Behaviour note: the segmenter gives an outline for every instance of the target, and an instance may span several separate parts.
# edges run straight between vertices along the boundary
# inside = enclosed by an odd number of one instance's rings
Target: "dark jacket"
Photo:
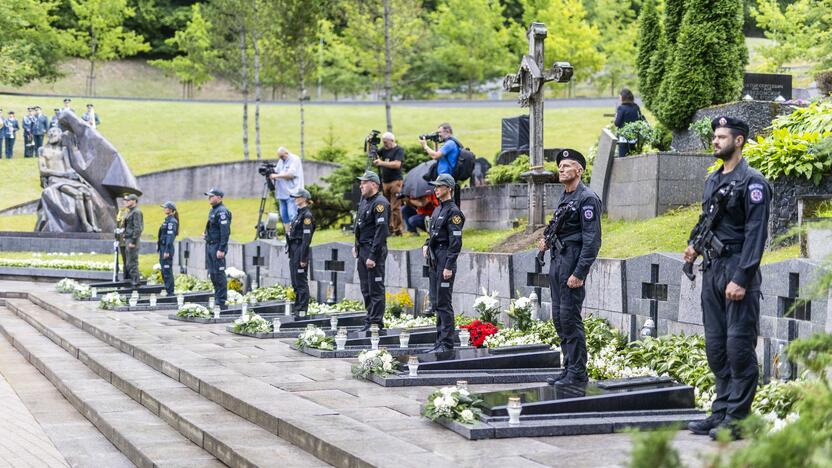
[[[313,215],[307,206],[298,210],[297,214],[289,226],[286,237],[288,243],[294,248],[299,248],[297,252],[299,263],[308,263],[311,241],[316,227]]]
[[[389,201],[379,192],[368,198],[362,198],[359,204],[354,230],[356,251],[361,246],[370,246],[370,252],[368,259],[375,261],[383,260],[387,253],[387,238],[389,234],[388,222],[390,209]]]
[[[465,220],[464,214],[455,203],[452,199],[442,202],[434,212],[430,224],[431,231],[430,236],[426,243],[431,250],[435,253],[440,250],[445,250],[446,252],[444,268],[456,272],[456,261],[462,247],[462,231]]]
[[[139,240],[144,228],[143,219],[143,215],[139,207],[137,206],[128,211],[125,216],[124,225],[124,237],[126,244],[135,244],[138,248]]]
[[[558,203],[558,210],[567,204],[564,223],[557,235],[563,244],[576,246],[580,247],[580,254],[575,270],[571,274],[577,278],[582,280],[586,278],[590,268],[596,259],[601,246],[601,203],[599,197],[589,188],[580,182],[575,191],[569,193],[564,191]]]
[[[231,212],[225,207],[223,203],[219,203],[211,208],[205,230],[205,237],[206,241],[209,245],[218,244],[218,251],[227,252],[227,246],[230,236],[230,231],[232,216]]]
[[[175,247],[175,239],[179,229],[177,219],[172,215],[168,215],[159,228],[157,240],[157,251],[161,254],[168,253],[171,257],[174,255]]]
[[[623,103],[617,107],[614,124],[616,128],[622,129],[627,123],[629,123],[644,119],[642,114],[638,105],[634,103]]]

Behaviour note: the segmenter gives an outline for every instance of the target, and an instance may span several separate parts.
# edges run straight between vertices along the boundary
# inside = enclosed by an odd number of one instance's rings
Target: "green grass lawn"
[[[73,102],[75,110],[80,112],[86,102],[93,102],[102,120],[101,131],[127,160],[130,168],[136,175],[172,168],[242,159],[242,108],[241,104],[132,101],[78,98]],[[501,118],[522,114],[526,111],[517,107],[478,107],[472,108],[393,105],[394,130],[400,142],[409,144],[417,142],[417,135],[434,130],[439,123],[446,121],[452,124],[458,137],[477,154],[493,160],[500,147]],[[329,141],[352,152],[361,152],[364,137],[370,129],[384,129],[384,108],[380,105],[311,105],[306,107],[305,116],[306,154],[311,156]],[[601,128],[612,119],[602,116],[614,110],[602,108],[555,108],[545,111],[546,145],[550,147],[572,147],[585,153],[597,141]],[[263,157],[275,158],[277,147],[284,146],[299,154],[299,111],[297,105],[264,105],[261,109],[261,133]],[[23,144],[15,146],[15,159],[0,161],[3,171],[3,183],[0,187],[0,209],[38,198],[40,191],[36,159],[22,159]],[[51,115],[51,108],[60,107],[60,99],[17,96],[1,96],[0,105],[5,111],[16,110],[21,117],[26,107],[39,104]],[[255,159],[253,107],[250,107],[250,156]]]
[[[602,218],[602,246],[599,256],[605,258],[628,258],[655,252],[681,252],[685,248],[690,231],[698,217],[698,207],[690,207],[672,211],[653,219],[633,222],[617,221]],[[232,239],[241,242],[253,241],[260,199],[228,199],[224,202],[232,212]],[[186,201],[178,203],[180,215],[180,239],[186,237],[199,237],[203,232],[209,208],[207,201]],[[524,230],[524,225],[516,229],[496,230],[466,230],[463,242],[464,249],[479,252],[489,252],[509,235]],[[145,239],[155,239],[158,227],[164,218],[162,208],[155,206],[142,206],[145,222]],[[30,230],[35,221],[35,215],[0,216],[0,231]],[[315,245],[330,242],[353,242],[353,234],[337,229],[316,231],[313,241]],[[423,245],[425,237],[421,235],[417,237],[405,236],[388,238],[388,246],[392,249],[414,249]],[[768,263],[799,257],[799,248],[795,245],[768,252],[764,255],[763,262]],[[534,248],[534,243],[519,248]]]

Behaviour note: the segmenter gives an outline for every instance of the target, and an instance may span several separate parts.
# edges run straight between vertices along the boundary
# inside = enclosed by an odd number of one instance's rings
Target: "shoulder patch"
[[[306,225],[310,225],[311,223],[311,219],[309,218],[305,218],[304,220],[304,224]]]
[[[462,218],[460,215],[456,215],[451,218],[451,222],[454,224],[459,224],[462,222]]]
[[[380,213],[384,212],[385,208],[383,204],[378,204],[375,209],[376,209],[377,212]]]
[[[752,190],[751,188],[749,195],[751,203],[758,204],[762,202],[764,198],[764,194],[762,188],[753,188]]]
[[[588,221],[590,221],[594,219],[595,215],[594,211],[594,207],[591,205],[585,205],[587,206],[583,206],[581,210],[583,214],[584,219]]]

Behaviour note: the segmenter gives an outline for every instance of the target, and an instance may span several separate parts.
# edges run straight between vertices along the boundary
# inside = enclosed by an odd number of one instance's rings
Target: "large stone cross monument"
[[[543,83],[553,81],[559,83],[569,82],[574,70],[568,62],[556,62],[551,69],[544,69],[544,41],[548,33],[544,23],[530,23],[527,33],[529,44],[528,54],[523,56],[518,73],[505,76],[503,83],[504,91],[519,92],[518,101],[522,107],[529,107],[530,143],[529,149],[530,171],[523,174],[529,185],[529,207],[528,228],[531,232],[545,224],[544,183],[553,180],[553,173],[544,170],[544,143],[543,134],[544,100]]]

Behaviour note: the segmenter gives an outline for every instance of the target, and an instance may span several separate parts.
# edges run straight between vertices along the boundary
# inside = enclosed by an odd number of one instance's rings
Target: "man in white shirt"
[[[297,207],[290,195],[304,188],[304,181],[301,161],[299,157],[290,153],[285,147],[281,147],[276,151],[279,159],[276,165],[274,173],[270,175],[270,179],[274,181],[275,187],[275,194],[280,210],[281,219],[285,229],[291,222],[297,214]]]

